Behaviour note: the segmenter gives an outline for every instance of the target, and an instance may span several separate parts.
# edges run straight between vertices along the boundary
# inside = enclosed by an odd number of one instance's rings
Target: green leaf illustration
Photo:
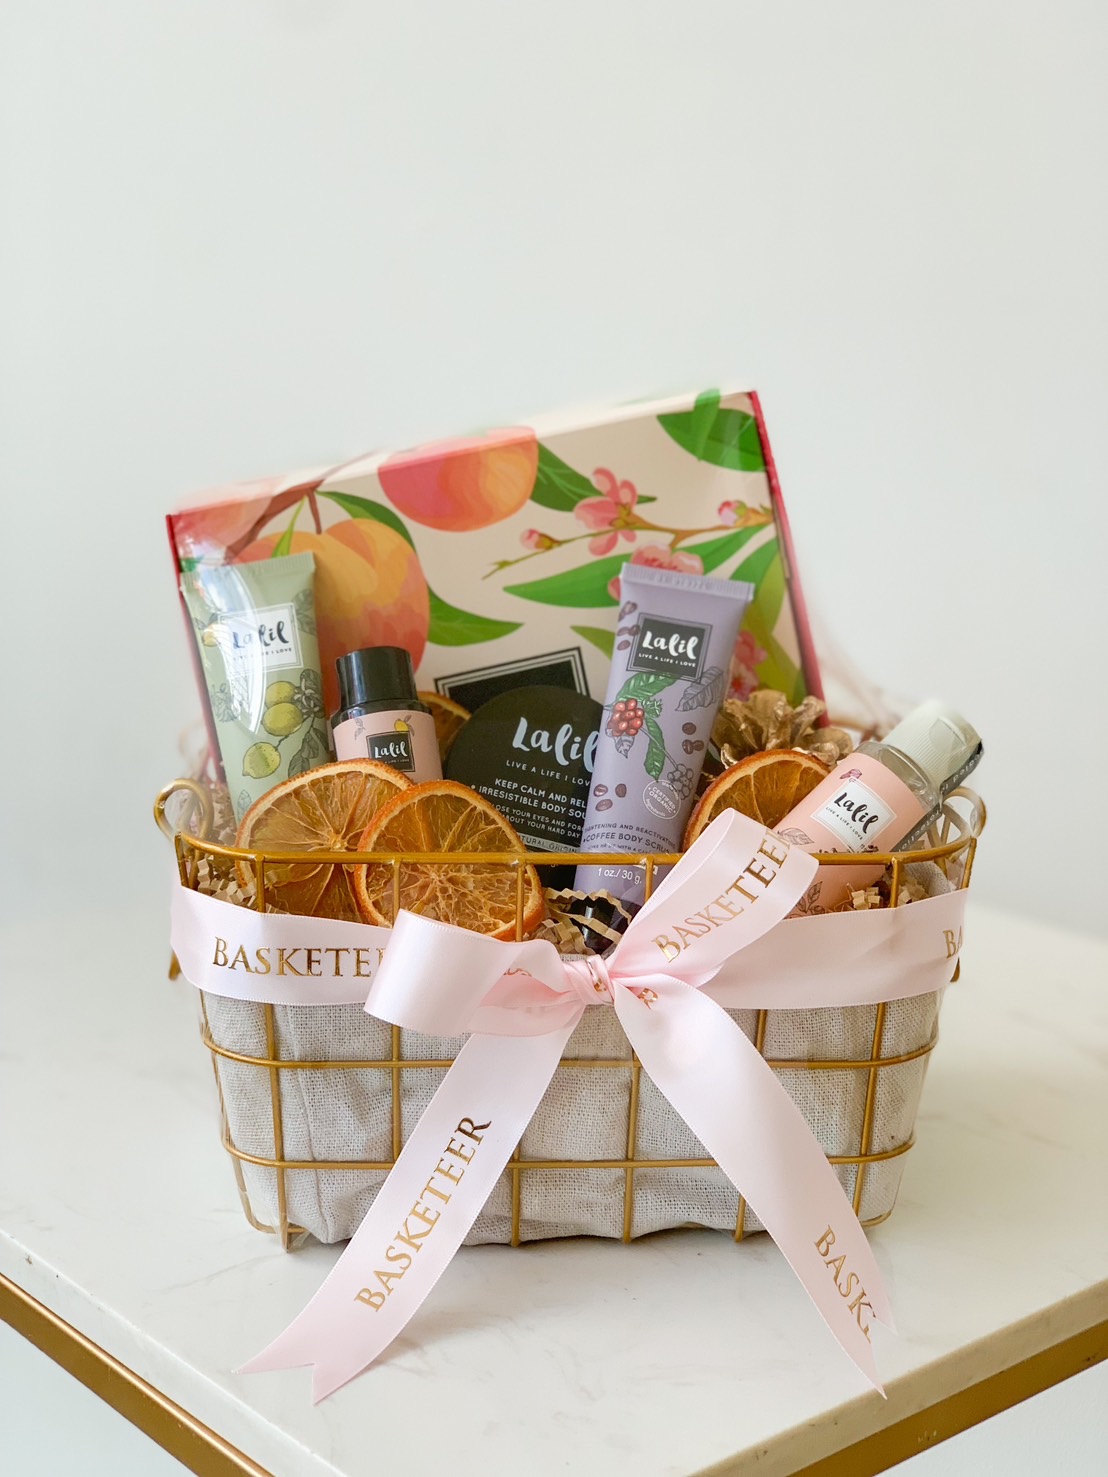
[[[490,619],[452,606],[429,589],[430,611],[430,626],[427,640],[433,644],[445,646],[460,646],[490,641],[514,632],[520,628],[520,623]]]
[[[732,580],[747,580],[755,585],[756,593],[745,623],[749,626],[749,618],[754,611],[766,630],[770,633],[775,629],[785,596],[784,568],[777,540],[773,539],[743,562],[732,575]]]
[[[608,590],[611,580],[619,574],[629,556],[629,552],[599,559],[553,576],[505,587],[506,592],[535,602],[564,607],[588,608],[611,607],[618,603]],[[711,567],[722,560],[715,557],[717,540],[708,545],[709,558],[716,558]],[[728,540],[739,539],[740,534],[726,535]],[[731,551],[736,553],[741,544],[735,544]],[[690,546],[690,552],[698,551]]]
[[[776,538],[769,540],[740,564],[730,577],[734,580],[749,581],[760,592],[771,568],[775,561],[780,566],[780,552]],[[783,568],[782,570],[781,590],[783,595]],[[771,625],[776,621],[776,611],[772,619]]]
[[[580,501],[601,495],[589,479],[569,466],[545,446],[540,443],[538,451],[538,464],[535,484],[531,494],[531,500],[544,507],[557,511],[572,511]]]
[[[783,692],[790,704],[795,705],[801,702],[807,693],[802,673],[772,634],[760,637],[756,637],[767,652],[767,657],[757,666],[757,675],[761,686]]]
[[[682,545],[681,551],[695,554],[701,559],[705,573],[710,573],[736,554],[762,529],[758,527],[749,527],[728,533],[700,544]]]
[[[641,673],[633,673],[622,686],[613,702],[633,698],[642,703],[673,685],[676,679],[672,674],[660,673]]]
[[[734,407],[721,407],[719,391],[711,390],[699,395],[692,411],[667,414],[658,417],[659,423],[669,436],[698,459],[730,470],[763,471],[765,464],[756,421],[753,416]]]
[[[698,459],[703,459],[719,407],[720,397],[717,392],[705,392],[698,397],[689,416],[688,429],[690,443],[689,448]]]
[[[506,592],[530,600],[551,605],[584,608],[610,607],[618,604],[607,588],[613,577],[619,574],[630,555],[630,551],[591,562],[560,574],[521,584],[505,586]],[[697,555],[700,559],[705,573],[709,573],[738,553],[761,528],[745,528],[726,533],[698,544],[682,545],[681,551]]]
[[[742,626],[767,654],[756,668],[760,685],[783,692],[791,704],[798,704],[807,693],[802,673],[774,634],[785,597],[784,567],[778,544],[775,538],[755,552],[736,569],[731,578],[748,580],[756,585],[756,595],[744,618]]]
[[[415,547],[414,542],[403,521],[388,507],[359,496],[325,489],[320,489],[318,496],[327,498],[355,518],[365,518],[381,523],[400,535],[411,547]]]
[[[649,742],[643,766],[655,781],[659,781],[665,762],[665,746],[662,731],[656,719],[647,713],[644,720],[644,725],[649,738]]]
[[[330,750],[323,730],[311,725],[304,734],[300,748],[290,760],[288,767],[288,777],[292,778],[329,761],[330,757]]]
[[[274,548],[270,557],[275,558],[285,556],[292,552],[292,541],[296,522],[299,515],[304,506],[305,499],[302,498],[297,505],[292,518],[288,526],[283,532]]]
[[[517,585],[505,586],[506,592],[536,602],[558,606],[587,608],[616,606],[617,600],[608,592],[608,585],[612,578],[619,573],[628,556],[621,554],[596,560],[563,573]]]
[[[536,480],[530,499],[543,507],[562,512],[572,512],[580,501],[603,496],[590,479],[571,467],[547,447],[539,443]],[[657,500],[653,497],[640,494],[637,498],[638,504],[648,504]]]
[[[611,630],[584,625],[572,625],[571,630],[583,639],[588,641],[595,646],[604,654],[610,658],[614,648],[614,634]]]

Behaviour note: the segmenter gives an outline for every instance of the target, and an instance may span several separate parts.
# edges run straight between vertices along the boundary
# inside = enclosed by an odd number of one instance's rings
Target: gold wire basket
[[[241,1001],[199,992],[202,1040],[212,1055],[225,1148],[231,1157],[245,1214],[253,1227],[276,1234],[286,1249],[309,1236],[332,1242],[352,1235],[462,1042],[424,1036],[376,1021],[357,1006],[284,1006]],[[590,1009],[568,1044],[555,1078],[469,1239],[511,1243],[570,1234],[605,1235],[628,1240],[654,1230],[691,1223],[728,1229],[737,1241],[760,1228],[755,1216],[641,1070],[609,1006]],[[731,1011],[801,1109],[866,1227],[887,1219],[895,1203],[929,1055],[936,1044],[940,993],[870,1006],[800,1011]],[[404,856],[245,851],[204,839],[212,815],[209,793],[194,781],[176,781],[161,793],[154,810],[160,826],[173,836],[182,885],[208,891],[213,876],[244,862],[255,880],[254,907],[266,911],[266,867],[278,863],[391,864],[396,899],[403,865],[496,864],[514,871],[517,881],[516,937],[522,937],[525,865],[636,864],[645,867],[649,897],[656,869],[679,858],[564,854]],[[866,857],[888,868],[888,906],[897,906],[909,880],[927,876],[934,891],[967,887],[986,810],[972,790],[955,790],[921,848]],[[173,831],[164,811],[170,796],[187,790],[190,830]],[[858,864],[853,853],[818,857],[829,866]]]

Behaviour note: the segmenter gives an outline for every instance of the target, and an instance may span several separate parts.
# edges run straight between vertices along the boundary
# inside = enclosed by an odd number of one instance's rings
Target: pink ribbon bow
[[[282,1334],[242,1369],[251,1372],[313,1364],[313,1399],[321,1400],[375,1360],[407,1325],[453,1257],[506,1166],[558,1065],[568,1039],[589,1005],[611,1004],[644,1069],[749,1203],[789,1262],[841,1345],[874,1385],[881,1389],[870,1341],[871,1317],[893,1327],[890,1307],[876,1261],[846,1195],[802,1116],[765,1061],[710,990],[721,967],[784,920],[812,881],[817,863],[761,826],[731,811],[714,822],[658,887],[608,958],[563,961],[549,942],[503,942],[401,912],[365,1005],[368,1013],[408,1029],[441,1036],[472,1032],[422,1116],[357,1232],[312,1300]],[[923,978],[890,989],[886,969],[873,968],[853,998],[882,998],[942,987],[954,966],[948,952],[937,948]],[[847,919],[794,920],[792,978],[779,1000],[762,990],[759,1005],[804,1003],[822,993],[795,976],[817,973],[825,963],[794,942],[798,930]],[[869,935],[869,963],[878,965],[919,905],[904,910]],[[730,1004],[753,1004],[736,962],[734,983],[717,982],[716,993]],[[914,932],[940,933],[921,913]],[[844,1004],[831,987],[820,1003]],[[960,919],[961,899],[947,918]]]

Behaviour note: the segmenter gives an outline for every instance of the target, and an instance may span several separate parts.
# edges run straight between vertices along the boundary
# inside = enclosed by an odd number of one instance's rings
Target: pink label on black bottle
[[[433,719],[429,714],[416,711],[398,710],[348,718],[333,729],[336,759],[369,758],[394,768],[417,783],[441,778],[441,763]]]

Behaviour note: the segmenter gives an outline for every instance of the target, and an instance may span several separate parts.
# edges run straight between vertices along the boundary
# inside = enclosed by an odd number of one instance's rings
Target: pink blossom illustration
[[[767,653],[758,644],[748,630],[742,630],[739,636],[734,649],[729,697],[746,700],[760,686],[756,670],[757,666],[766,659]]]
[[[593,480],[603,496],[581,500],[574,509],[575,517],[598,535],[589,542],[590,553],[599,556],[609,554],[615,549],[621,537],[632,543],[636,536],[630,524],[638,497],[636,487],[628,480],[619,481],[611,471],[600,467],[594,474]]]
[[[558,546],[559,541],[547,534],[537,529],[530,528],[523,531],[520,536],[520,541],[524,548],[534,552],[539,552],[548,550]]]
[[[772,513],[768,507],[752,507],[740,500],[727,500],[720,504],[717,510],[717,515],[722,526],[738,529],[764,526],[772,522]]]
[[[641,546],[632,553],[628,562],[639,565],[691,574],[703,574],[703,561],[698,555],[654,544]],[[619,576],[615,575],[609,583],[608,589],[611,596],[616,599],[620,599]]]

